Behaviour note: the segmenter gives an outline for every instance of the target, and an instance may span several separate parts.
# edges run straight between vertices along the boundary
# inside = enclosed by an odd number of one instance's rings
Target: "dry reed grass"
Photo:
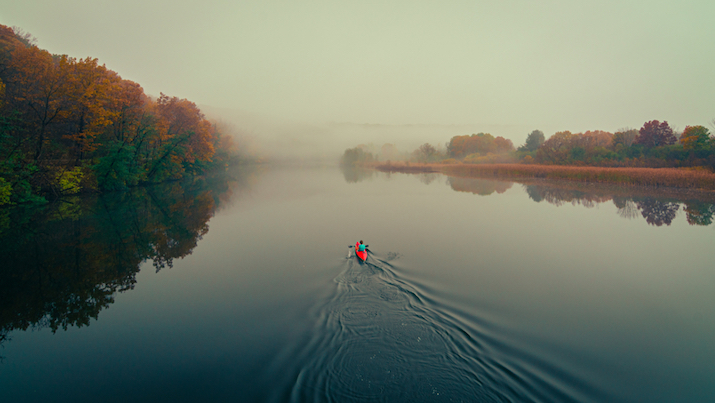
[[[624,168],[539,165],[511,164],[457,164],[453,165],[435,166],[439,171],[447,174],[464,175],[470,176],[475,175],[482,176],[486,175],[502,177],[519,178],[538,178],[614,184],[656,187],[666,187],[711,190],[715,190],[715,174],[706,170],[689,170],[673,168]]]

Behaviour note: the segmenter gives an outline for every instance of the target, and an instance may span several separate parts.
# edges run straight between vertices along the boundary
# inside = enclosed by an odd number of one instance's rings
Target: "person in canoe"
[[[361,260],[365,261],[367,257],[367,255],[366,248],[368,246],[364,244],[362,240],[360,240],[356,245],[356,254]]]

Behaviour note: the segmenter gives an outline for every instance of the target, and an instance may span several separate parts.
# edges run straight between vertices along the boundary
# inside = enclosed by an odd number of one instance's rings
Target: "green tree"
[[[544,133],[539,130],[534,130],[528,134],[525,144],[518,149],[521,151],[535,151],[544,143],[545,139]]]

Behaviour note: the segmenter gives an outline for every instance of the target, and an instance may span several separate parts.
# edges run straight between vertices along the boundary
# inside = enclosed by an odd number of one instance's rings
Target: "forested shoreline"
[[[236,148],[231,137],[220,133],[192,101],[162,94],[154,98],[147,95],[139,84],[125,79],[93,58],[78,59],[67,55],[56,55],[37,47],[32,36],[17,29],[0,25],[0,205],[45,201],[49,198],[85,192],[106,192],[149,183],[158,183],[225,167],[236,160]]]
[[[370,166],[382,171],[411,173],[432,172],[477,176],[496,176],[530,178],[545,178],[586,182],[604,182],[630,185],[715,190],[715,139],[704,125],[686,126],[682,132],[675,132],[666,121],[653,120],[644,123],[642,129],[623,129],[614,133],[598,130],[581,133],[557,132],[547,139],[539,129],[529,133],[524,144],[516,149],[510,140],[487,133],[455,136],[442,148],[426,143],[410,153],[400,153],[394,144],[385,144],[378,151],[374,145],[362,145],[346,150],[340,160],[341,166]]]
[[[603,167],[673,168],[692,167],[702,167],[711,171],[715,170],[715,139],[707,128],[701,125],[686,126],[682,132],[677,132],[665,121],[652,120],[644,123],[640,130],[625,128],[613,133],[601,130],[574,133],[567,131],[556,132],[547,139],[542,131],[535,130],[528,134],[523,145],[515,149],[511,140],[485,133],[453,136],[444,146],[426,143],[411,152],[400,152],[394,144],[385,144],[379,148],[372,144],[362,144],[345,151],[340,161],[342,165],[359,165],[395,162],[445,164],[483,164],[506,163]]]

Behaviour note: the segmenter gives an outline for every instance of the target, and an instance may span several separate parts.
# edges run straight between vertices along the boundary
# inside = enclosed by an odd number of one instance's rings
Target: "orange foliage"
[[[60,56],[56,60],[46,51],[33,47],[18,46],[12,52],[9,67],[13,92],[7,95],[17,108],[25,113],[27,124],[31,125],[30,132],[34,141],[34,159],[38,160],[41,156],[49,135],[49,126],[66,118],[69,112],[69,101],[68,94],[71,87],[69,79],[70,71],[70,62],[66,56]]]
[[[176,97],[169,97],[162,93],[157,102],[157,111],[160,119],[158,125],[161,140],[175,139],[188,151],[179,157],[185,161],[193,162],[197,159],[209,160],[215,151],[212,142],[214,135],[213,126],[208,122],[195,104],[185,99],[180,99]]]
[[[103,66],[98,65],[97,59],[86,58],[76,61],[70,58],[70,120],[74,123],[71,132],[64,135],[64,138],[71,140],[76,147],[76,151],[80,156],[83,152],[92,151],[97,148],[96,140],[99,135],[103,133],[106,127],[112,125],[119,114],[117,103],[121,102],[113,91],[121,81],[118,75],[108,70]]]
[[[489,153],[503,153],[511,151],[514,149],[512,141],[499,136],[495,138],[491,134],[485,133],[479,133],[469,136],[465,135],[452,137],[448,145],[448,154],[453,157],[460,159],[471,154],[478,154],[485,155]]]
[[[587,150],[597,147],[607,148],[611,146],[613,138],[613,134],[609,132],[598,130],[593,131],[587,131],[579,136],[579,145]]]
[[[680,139],[681,144],[683,144],[684,149],[688,150],[699,149],[705,147],[710,140],[709,132],[708,129],[702,126],[686,126],[686,127],[681,136]]]
[[[217,166],[224,166],[234,155],[233,150],[222,150],[216,164],[211,164],[216,147],[234,148],[231,137],[221,137],[195,104],[187,100],[162,94],[155,102],[148,98],[138,84],[124,79],[93,58],[76,59],[64,55],[58,56],[34,46],[30,34],[19,34],[11,28],[0,25],[0,118],[6,123],[0,141],[0,173],[7,182],[25,181],[22,189],[40,189],[58,194],[56,172],[72,167],[80,167],[89,173],[86,184],[90,188],[115,189],[148,181],[152,182],[179,177],[187,170],[191,173],[199,173]]]

